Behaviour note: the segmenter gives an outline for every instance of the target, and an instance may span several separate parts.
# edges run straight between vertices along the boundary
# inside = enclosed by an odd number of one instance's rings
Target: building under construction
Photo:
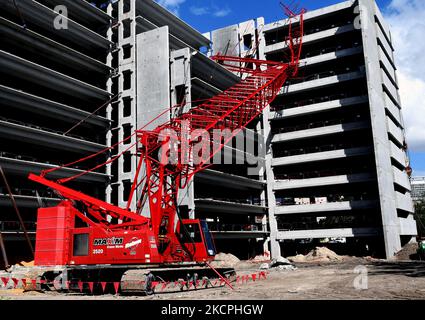
[[[305,13],[304,45],[299,79],[294,79],[284,87],[279,98],[244,131],[246,139],[251,139],[255,148],[249,151],[234,144],[227,146],[233,160],[231,164],[216,165],[196,175],[193,183],[188,185],[179,201],[179,209],[184,217],[205,219],[213,233],[218,251],[231,252],[245,259],[269,250],[275,256],[325,238],[345,238],[345,248],[367,248],[373,254],[391,256],[416,234],[407,168],[406,146],[390,31],[374,2],[369,0],[347,2]],[[0,162],[29,234],[34,238],[37,207],[58,203],[58,196],[27,181],[27,174],[71,162],[114,145],[148,122],[161,111],[177,104],[199,101],[214,96],[238,82],[239,77],[211,60],[204,53],[226,52],[232,55],[279,61],[284,59],[288,21],[283,20],[267,24],[261,18],[207,33],[203,35],[152,0],[95,1],[75,0],[1,0],[0,29],[3,36],[0,49],[0,142]],[[118,162],[114,162],[103,171],[92,172],[72,182],[74,188],[122,207],[126,206],[137,164],[135,153],[127,152]],[[0,226],[6,245],[17,259],[28,257],[25,241],[6,186],[1,182],[0,187],[1,222]],[[62,177],[82,172],[86,167],[73,166],[54,173]],[[129,140],[108,153],[109,159],[125,151],[135,141]],[[66,28],[58,15],[58,4],[67,9]],[[358,24],[358,16],[369,23]]]

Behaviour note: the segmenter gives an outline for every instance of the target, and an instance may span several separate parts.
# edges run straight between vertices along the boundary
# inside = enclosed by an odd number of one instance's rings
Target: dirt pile
[[[219,253],[215,256],[215,260],[210,264],[214,267],[234,267],[241,261],[237,257],[231,254],[221,253]]]
[[[343,261],[345,257],[337,255],[334,251],[333,251],[325,247],[316,247],[316,248],[312,250],[306,255],[305,256],[300,254],[300,255],[289,257],[288,256],[288,260],[295,263],[310,262],[336,262]]]
[[[30,267],[34,266],[34,261],[26,262],[27,261],[22,261],[17,265],[25,267]]]
[[[270,261],[270,256],[262,255],[258,255],[256,256],[250,261],[255,262],[259,262]]]
[[[415,260],[418,258],[417,255],[418,244],[416,243],[408,243],[398,252],[397,252],[395,256],[396,260]]]

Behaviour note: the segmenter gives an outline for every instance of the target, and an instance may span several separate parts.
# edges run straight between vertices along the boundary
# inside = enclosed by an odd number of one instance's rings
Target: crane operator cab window
[[[181,241],[184,243],[189,243],[193,242],[198,243],[202,242],[202,235],[201,237],[200,229],[198,224],[184,224],[184,226],[187,231],[187,233],[183,230],[182,229],[180,233]]]
[[[182,243],[200,243],[204,242],[206,248],[209,256],[214,256],[216,253],[216,251],[213,240],[207,225],[206,221],[202,220],[201,219],[200,223],[185,223],[184,226],[185,228],[180,230],[180,239]]]

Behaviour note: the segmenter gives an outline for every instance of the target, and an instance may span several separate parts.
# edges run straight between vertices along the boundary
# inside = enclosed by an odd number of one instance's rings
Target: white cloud
[[[210,14],[215,17],[220,17],[218,18],[224,17],[230,14],[232,10],[228,7],[221,8],[215,5],[213,5],[210,7],[207,6],[201,7],[192,6],[190,9],[191,13],[195,15],[200,16]]]
[[[225,8],[215,8],[215,12],[213,14],[214,16],[219,17],[224,17],[230,14],[231,13],[231,9],[227,7]]]
[[[398,67],[398,77],[408,144],[409,144],[410,150],[416,152],[425,151],[425,46],[425,1],[421,0],[392,0],[384,12],[385,18],[391,26],[391,30],[395,51],[396,63]]]
[[[166,8],[176,15],[180,14],[179,13],[179,9],[181,4],[182,4],[187,0],[156,0],[160,5]]]
[[[190,6],[190,10],[192,14],[199,16],[208,14],[210,11],[211,10],[207,7],[196,7],[192,6],[191,8]]]
[[[408,146],[411,151],[420,152],[425,152],[425,79],[418,78],[411,76],[407,73],[400,70],[398,77],[403,110],[402,109],[406,130]]]

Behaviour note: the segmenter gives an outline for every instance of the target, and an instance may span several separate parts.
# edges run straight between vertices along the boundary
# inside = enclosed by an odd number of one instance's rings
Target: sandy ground
[[[284,299],[288,300],[297,299],[425,299],[425,262],[373,262],[361,259],[352,259],[344,262],[320,264],[315,263],[295,264],[299,268],[293,271],[285,270],[269,270],[268,278],[264,280],[235,285],[235,291],[226,287],[186,292],[156,294],[152,296],[124,296],[116,295],[91,296],[76,294],[41,293],[33,292],[24,293],[17,291],[0,291],[0,300],[19,299],[39,300],[53,299],[66,300],[83,299],[88,300],[95,299],[130,300],[203,299],[218,299],[222,300],[233,299]],[[367,268],[359,269],[367,272],[367,289],[359,290],[354,287],[355,279],[360,275],[353,270],[360,265]],[[256,265],[251,265],[249,271],[247,266],[238,270],[238,274],[247,273],[258,270]],[[360,284],[365,284],[364,277]]]

